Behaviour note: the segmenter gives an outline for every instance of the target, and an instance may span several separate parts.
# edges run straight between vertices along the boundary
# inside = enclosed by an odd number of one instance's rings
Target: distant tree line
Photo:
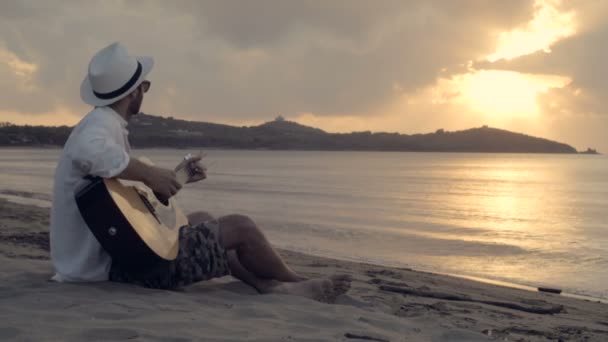
[[[240,127],[202,122],[188,121],[143,114],[133,117],[129,125],[129,138],[133,147],[143,148],[152,147],[186,148],[205,147],[249,149],[304,150],[351,150],[374,151],[483,152],[550,153],[576,153],[575,149],[569,145],[485,126],[462,131],[451,132],[440,129],[433,133],[409,135],[394,133],[373,133],[369,131],[348,133],[328,133],[316,128],[305,126],[286,120],[282,117],[258,126]],[[0,146],[30,146],[51,145],[62,146],[70,135],[71,127],[23,126],[0,123]]]
[[[45,126],[31,126],[27,125],[23,126],[16,125],[6,122],[2,122],[0,125],[0,146],[38,146],[42,145],[63,146],[65,143],[71,131],[72,127],[64,126],[55,127]]]

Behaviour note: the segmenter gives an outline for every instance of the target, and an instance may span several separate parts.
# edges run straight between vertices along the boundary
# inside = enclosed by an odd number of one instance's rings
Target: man
[[[203,211],[188,215],[190,225],[181,228],[179,235],[179,252],[176,259],[145,274],[133,274],[113,262],[88,228],[78,210],[73,193],[84,184],[83,177],[87,175],[140,181],[165,198],[175,195],[181,188],[174,171],[147,165],[131,157],[126,126],[129,119],[139,113],[143,98],[151,84],[146,77],[154,65],[152,57],[131,57],[121,43],[114,43],[99,51],[92,59],[80,91],[84,102],[94,107],[73,130],[66,143],[55,173],[50,233],[52,261],[56,270],[53,280],[70,282],[107,281],[127,282],[154,288],[172,289],[205,280],[230,274],[263,293],[293,294],[330,302],[350,288],[349,276],[337,276],[321,279],[307,279],[290,269],[272,247],[262,232],[250,218],[240,215],[229,215],[215,220]],[[199,172],[191,177],[188,182],[200,181],[207,176],[198,156],[187,163]]]

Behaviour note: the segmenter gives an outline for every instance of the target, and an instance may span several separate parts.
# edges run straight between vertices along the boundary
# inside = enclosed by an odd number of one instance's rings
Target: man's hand
[[[156,193],[166,199],[170,198],[174,195],[181,189],[182,185],[177,181],[176,175],[174,171],[152,166],[147,170],[147,174],[145,178],[144,183]]]
[[[190,175],[186,183],[191,183],[200,181],[206,178],[206,173],[207,169],[201,162],[202,158],[206,157],[206,153],[200,152],[198,154],[182,161],[175,169],[175,172],[183,168],[187,168],[189,170],[188,174]]]
[[[151,189],[153,190],[159,199],[164,202],[175,194],[181,189],[181,185],[177,180],[175,172],[173,171],[150,165],[150,163],[146,163],[136,158],[130,158],[129,165],[119,174],[115,177],[122,179],[138,181],[142,182]]]

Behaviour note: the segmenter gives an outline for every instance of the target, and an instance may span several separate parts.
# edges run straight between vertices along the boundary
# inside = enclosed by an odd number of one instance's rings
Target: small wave
[[[7,195],[26,198],[47,201],[51,201],[52,197],[50,194],[23,191],[11,190],[6,189],[4,190],[0,190],[0,195]]]
[[[530,253],[524,247],[511,244],[449,238],[434,237],[412,231],[396,230],[387,230],[379,231],[360,229],[353,229],[352,225],[347,227],[338,225],[334,222],[330,225],[315,223],[293,222],[281,222],[270,219],[266,219],[263,226],[281,242],[304,241],[326,250],[340,250],[346,255],[353,254],[356,249],[358,254],[371,255],[375,252],[386,255],[387,260],[404,255],[430,257],[458,256],[463,257],[495,257],[519,255]]]
[[[44,208],[50,208],[52,203],[52,198],[49,194],[28,192],[24,191],[4,190],[0,190],[0,198],[18,204],[28,205],[32,205]]]

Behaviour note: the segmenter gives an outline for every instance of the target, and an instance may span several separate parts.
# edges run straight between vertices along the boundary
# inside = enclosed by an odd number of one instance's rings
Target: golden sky
[[[608,112],[601,101],[608,93],[606,71],[608,27],[600,13],[608,13],[608,1],[513,0],[509,1],[453,0],[351,0],[286,2],[279,0],[236,1],[179,0],[171,3],[159,0],[86,2],[64,1],[58,6],[32,0],[1,2],[0,11],[0,120],[21,124],[74,125],[89,109],[79,100],[79,86],[92,54],[112,41],[122,41],[135,54],[152,55],[157,63],[149,77],[153,85],[145,100],[143,110],[148,113],[179,118],[251,126],[280,116],[335,133],[362,130],[419,133],[440,129],[456,130],[487,125],[566,142],[581,150],[589,146],[608,151],[608,140],[603,137],[608,124]]]

